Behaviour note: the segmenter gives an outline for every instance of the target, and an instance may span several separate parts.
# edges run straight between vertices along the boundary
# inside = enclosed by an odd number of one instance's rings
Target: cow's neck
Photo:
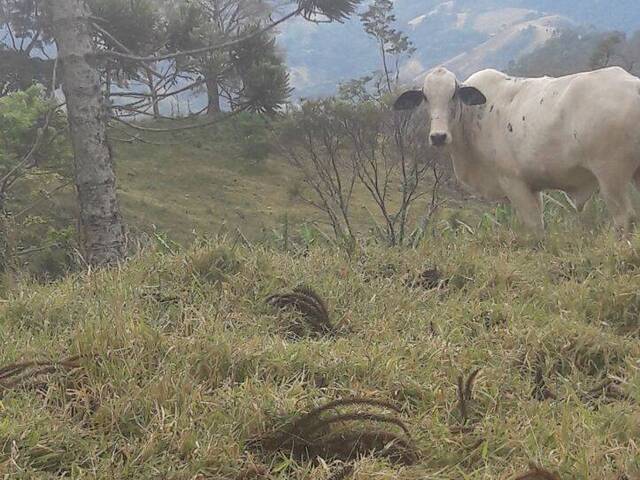
[[[503,198],[504,194],[495,175],[495,170],[486,165],[482,157],[474,146],[471,128],[473,128],[472,118],[473,112],[465,110],[459,114],[452,132],[454,140],[450,148],[450,153],[456,177],[466,188],[479,194],[488,199],[495,200]]]

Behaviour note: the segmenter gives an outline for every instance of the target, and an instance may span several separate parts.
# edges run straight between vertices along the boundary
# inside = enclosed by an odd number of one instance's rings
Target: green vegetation
[[[21,263],[20,258],[27,252],[32,252],[29,262],[32,273],[48,272],[57,275],[64,273],[68,265],[65,249],[69,244],[68,218],[72,215],[69,210],[57,213],[53,222],[47,209],[37,208],[49,194],[63,188],[70,183],[68,179],[71,162],[70,148],[66,135],[67,122],[64,113],[51,111],[52,101],[45,98],[43,89],[37,84],[26,90],[15,92],[0,98],[0,273]]]
[[[286,452],[247,452],[251,440],[332,399],[361,396],[398,404],[421,457],[415,465],[398,466],[381,456],[368,456],[355,464],[354,479],[510,479],[525,471],[530,461],[574,480],[637,478],[640,473],[640,363],[640,298],[640,236],[628,243],[615,240],[607,225],[577,219],[553,203],[550,237],[542,248],[531,248],[496,215],[468,228],[442,228],[419,249],[387,249],[374,246],[362,247],[350,257],[333,248],[313,247],[305,255],[253,245],[241,246],[230,236],[195,245],[192,250],[169,253],[164,245],[152,247],[120,269],[76,274],[54,285],[20,284],[7,289],[0,304],[0,365],[27,360],[86,356],[66,365],[82,367],[24,379],[1,395],[0,472],[9,478],[195,479],[224,478],[324,479],[339,468],[335,463],[298,460]],[[279,311],[265,302],[270,294],[287,292],[299,284],[311,286],[326,302],[335,331],[327,336],[292,337],[286,333],[295,311]],[[462,422],[457,394],[458,377],[467,375],[481,368]],[[411,281],[435,266],[440,273],[440,282]],[[354,429],[362,420],[334,425],[338,429]],[[586,215],[599,216],[598,203]],[[0,383],[9,384],[4,370]]]

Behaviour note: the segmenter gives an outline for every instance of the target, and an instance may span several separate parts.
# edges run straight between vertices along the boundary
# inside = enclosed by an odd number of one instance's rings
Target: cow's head
[[[394,104],[394,110],[406,110],[418,107],[425,100],[429,109],[431,122],[430,141],[431,145],[441,147],[452,143],[453,139],[451,124],[458,120],[460,110],[464,105],[471,106],[485,104],[487,99],[477,88],[460,84],[453,73],[444,68],[436,68],[425,77],[423,89],[419,90],[409,90],[398,97]]]

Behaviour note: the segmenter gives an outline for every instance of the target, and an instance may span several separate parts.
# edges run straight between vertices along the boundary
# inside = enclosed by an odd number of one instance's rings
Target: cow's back
[[[633,127],[640,122],[640,80],[617,67],[556,78],[514,78],[494,70],[485,70],[471,76],[465,83],[481,90],[487,98],[487,105],[466,111],[463,119],[469,160],[484,164],[499,174],[523,178],[537,188],[571,188],[573,182],[580,182],[580,172],[595,162],[607,162],[613,149],[640,161],[640,137]]]

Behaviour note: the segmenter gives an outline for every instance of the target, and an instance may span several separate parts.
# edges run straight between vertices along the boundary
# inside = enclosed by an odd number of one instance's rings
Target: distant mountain
[[[395,0],[397,27],[408,34],[418,49],[413,58],[403,66],[403,78],[408,84],[430,67],[442,63],[462,77],[486,67],[505,68],[509,62],[529,53],[563,30],[581,25],[592,25],[599,29],[631,31],[640,29],[640,0]],[[375,43],[363,32],[358,16],[343,24],[313,24],[299,20],[287,25],[280,35],[280,42],[286,52],[295,90],[294,97],[323,95],[333,93],[340,82],[367,74],[380,67]]]

